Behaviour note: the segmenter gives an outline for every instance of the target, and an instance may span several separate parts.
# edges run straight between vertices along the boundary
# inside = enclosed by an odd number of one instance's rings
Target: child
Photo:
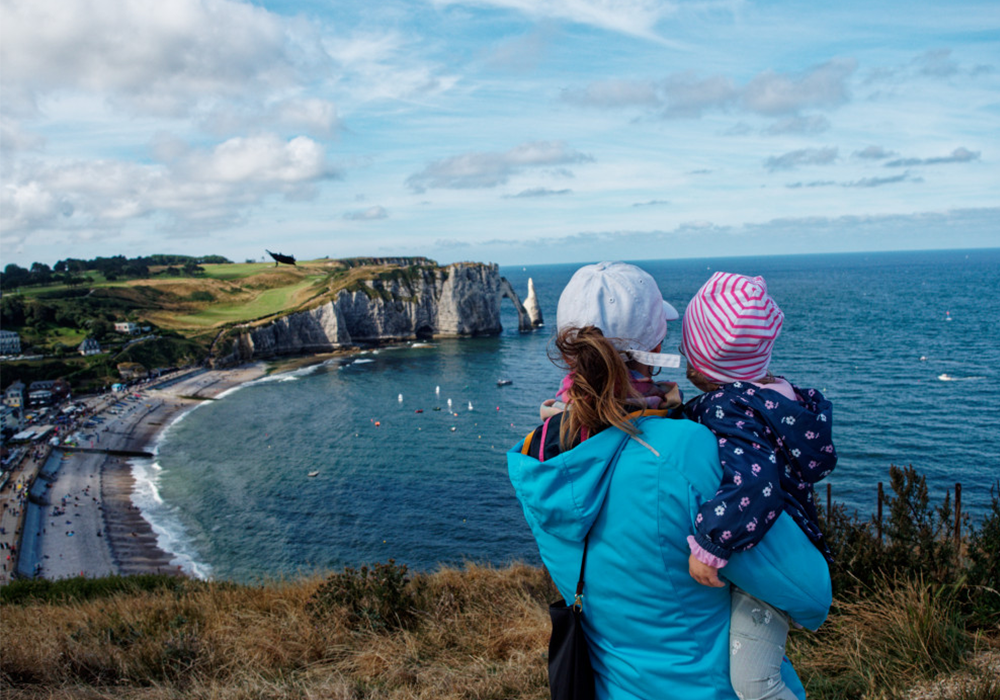
[[[818,526],[812,486],[831,472],[837,460],[831,437],[832,407],[816,389],[800,389],[767,371],[773,344],[780,331],[784,315],[767,292],[763,278],[718,272],[699,290],[686,309],[683,320],[681,352],[687,360],[687,378],[704,393],[685,405],[685,415],[709,428],[717,436],[724,479],[714,497],[702,505],[695,519],[696,535],[687,537],[690,549],[689,572],[702,585],[723,586],[717,571],[726,565],[732,553],[750,549],[762,539],[783,510],[789,514],[829,562],[831,555]],[[780,668],[790,620],[784,613],[734,587],[730,634],[731,680],[740,699],[795,698],[781,680]]]

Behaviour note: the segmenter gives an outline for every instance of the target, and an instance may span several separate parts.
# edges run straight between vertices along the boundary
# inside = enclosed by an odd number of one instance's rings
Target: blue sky
[[[221,254],[239,262],[276,249],[303,258],[422,254],[442,262],[477,260],[506,264],[847,251],[1000,246],[1000,6],[995,2],[658,2],[650,0],[404,0],[390,2],[182,0],[0,0],[0,250],[4,263],[158,253]]]

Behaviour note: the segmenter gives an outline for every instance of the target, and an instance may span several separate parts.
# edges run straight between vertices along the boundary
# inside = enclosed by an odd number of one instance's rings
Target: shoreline
[[[90,577],[152,573],[191,574],[178,565],[179,555],[160,548],[159,537],[141,509],[133,501],[137,483],[131,458],[99,452],[85,452],[53,447],[45,468],[53,476],[32,489],[38,503],[32,505],[37,511],[32,527],[25,527],[20,550],[25,560],[17,563],[21,576],[57,579],[78,576]],[[152,452],[166,429],[182,415],[205,401],[267,375],[270,369],[264,362],[258,362],[231,369],[195,371],[158,387],[136,389],[107,401],[93,414],[105,418],[90,446],[110,451]],[[123,402],[125,406],[116,416],[108,409]]]

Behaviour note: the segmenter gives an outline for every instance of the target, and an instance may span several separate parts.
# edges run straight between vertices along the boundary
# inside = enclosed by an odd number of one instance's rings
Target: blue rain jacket
[[[561,594],[572,602],[580,567],[584,537],[591,532],[585,576],[583,619],[596,676],[598,697],[614,700],[681,698],[688,700],[736,700],[729,678],[730,589],[701,586],[689,576],[687,536],[695,533],[694,520],[701,504],[714,496],[722,476],[716,439],[707,428],[686,420],[645,417],[635,421],[641,431],[637,439],[628,439],[614,468],[609,470],[610,461],[626,434],[618,429],[610,428],[543,463],[522,453],[523,442],[508,451],[509,475],[544,562]],[[761,544],[747,552],[734,555],[720,574],[750,593],[789,613],[798,623],[815,630],[825,618],[831,602],[829,570],[823,557],[789,516],[783,513]],[[782,673],[788,685],[804,699],[805,695],[789,663]]]

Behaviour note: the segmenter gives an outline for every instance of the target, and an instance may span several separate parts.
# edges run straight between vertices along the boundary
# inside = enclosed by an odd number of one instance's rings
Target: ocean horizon
[[[537,551],[507,477],[504,453],[538,423],[538,404],[554,394],[563,373],[547,358],[559,293],[579,264],[500,267],[523,301],[532,278],[547,326],[530,333],[519,333],[512,303],[501,301],[503,332],[497,337],[440,339],[375,348],[248,383],[179,416],[157,441],[154,459],[135,461],[135,501],[158,534],[160,545],[191,575],[244,581],[330,570],[392,558],[419,571],[467,561],[539,563]],[[762,276],[787,317],[772,358],[772,370],[800,386],[820,388],[834,403],[834,436],[841,461],[829,479],[834,500],[863,515],[873,512],[878,481],[888,482],[889,464],[912,465],[926,478],[933,505],[962,482],[964,512],[981,518],[1000,471],[992,463],[1000,449],[988,386],[1000,365],[995,323],[1000,319],[1000,249],[635,261],[655,277],[666,299],[682,313],[688,300],[714,270]],[[679,370],[665,370],[659,378],[679,382],[687,399],[698,394]],[[680,324],[670,323],[667,349],[679,343]],[[825,501],[825,481],[817,494]]]

